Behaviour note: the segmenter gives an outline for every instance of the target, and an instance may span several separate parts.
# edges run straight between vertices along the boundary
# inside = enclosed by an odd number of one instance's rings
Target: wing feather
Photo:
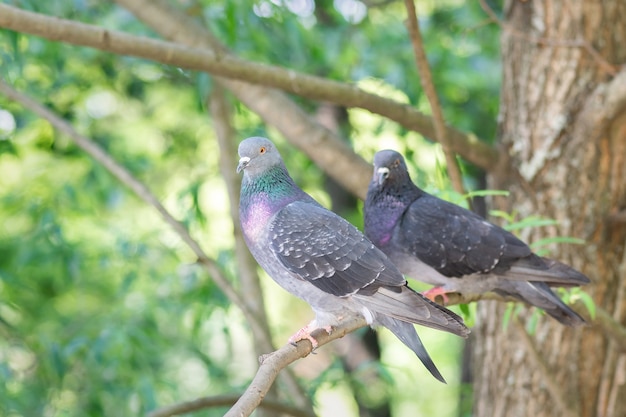
[[[416,200],[409,206],[396,230],[397,242],[407,248],[415,256],[444,275],[451,277],[458,277],[475,273],[503,272],[509,269],[514,262],[521,258],[531,255],[532,251],[526,244],[507,231],[488,222],[479,216],[461,207],[429,195],[424,195]]]
[[[276,216],[270,227],[270,247],[277,258],[285,267],[299,278],[310,282],[322,290],[337,296],[346,296],[368,287],[367,291],[372,291],[381,286],[403,286],[406,282],[404,277],[379,249],[374,246],[371,242],[350,223],[333,213],[319,206],[304,202],[296,201],[284,207]]]

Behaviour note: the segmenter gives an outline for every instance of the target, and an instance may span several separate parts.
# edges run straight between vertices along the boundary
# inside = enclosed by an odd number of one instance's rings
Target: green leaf
[[[472,327],[475,325],[476,311],[476,302],[471,304],[459,304],[459,309],[463,315],[463,319],[467,327]]]
[[[517,230],[525,228],[536,227],[557,225],[559,223],[552,219],[548,219],[535,216],[530,216],[518,222],[513,223],[505,226],[504,229],[511,231]]]
[[[579,300],[584,304],[588,311],[592,319],[595,319],[596,315],[596,305],[592,297],[586,292],[580,288],[573,288],[569,291],[570,293],[570,303],[573,303]]]
[[[213,78],[207,73],[202,72],[197,75],[196,80],[196,89],[198,94],[199,100],[203,108],[206,107],[205,105],[207,98],[211,93],[213,89]]]
[[[1,140],[0,138],[0,155],[5,154],[18,155],[16,148],[10,140]]]
[[[62,379],[65,374],[66,370],[66,366],[58,343],[53,343],[50,349],[50,355],[51,363],[52,367],[59,379]]]
[[[526,331],[531,335],[535,334],[537,325],[539,321],[539,319],[542,315],[543,314],[541,310],[536,308],[535,307],[532,312],[526,323]]]
[[[515,214],[513,214],[500,210],[491,210],[490,209],[489,214],[494,217],[499,217],[504,219],[509,223],[510,223],[514,222],[515,216]]]
[[[503,190],[474,190],[464,194],[465,199],[466,198],[480,197],[493,196],[509,196],[509,191]]]
[[[470,312],[468,304],[459,304],[459,308],[465,317],[468,317],[470,313]]]
[[[507,303],[507,306],[503,316],[502,323],[502,330],[505,331],[507,330],[509,324],[512,317],[514,308],[515,308],[515,304],[513,303]]]
[[[580,245],[586,243],[586,241],[582,239],[568,236],[556,236],[554,237],[548,237],[537,240],[530,244],[530,248],[536,249],[540,247],[555,243],[563,243],[576,244]]]

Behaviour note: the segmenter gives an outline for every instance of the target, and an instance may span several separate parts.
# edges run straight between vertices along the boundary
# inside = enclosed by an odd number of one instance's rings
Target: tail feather
[[[514,280],[540,282],[544,282],[551,286],[575,286],[584,285],[590,283],[590,279],[585,275],[565,264],[558,261],[546,258],[541,258],[542,263],[538,266],[536,262],[526,262],[524,258],[513,264],[509,270],[502,274],[503,277]]]
[[[507,287],[503,287],[495,291],[512,296],[539,308],[543,309],[546,313],[561,323],[568,326],[577,326],[585,324],[585,320],[562,301],[557,295],[553,293],[548,284],[541,282],[525,282],[518,281],[514,282],[509,282]]]
[[[471,331],[465,325],[461,317],[446,308],[435,303],[418,293],[414,291],[408,286],[390,288],[384,287],[379,287],[375,293],[366,296],[358,294],[352,296],[359,300],[370,310],[381,315],[385,315],[404,322],[419,324],[436,329],[446,331],[466,338]]]
[[[416,331],[413,324],[395,319],[387,316],[379,315],[377,318],[377,322],[388,329],[409,348],[413,351],[431,374],[438,380],[446,384],[446,382],[427,352]]]

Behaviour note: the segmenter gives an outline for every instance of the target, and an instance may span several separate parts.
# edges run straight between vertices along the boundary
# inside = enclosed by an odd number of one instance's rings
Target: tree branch
[[[143,183],[136,179],[127,169],[116,162],[100,147],[92,141],[74,130],[72,126],[49,109],[27,96],[15,90],[0,78],[0,93],[19,103],[50,123],[59,131],[73,140],[75,144],[108,170],[113,176],[130,189],[142,200],[157,210],[167,224],[171,226],[174,230],[191,249],[198,258],[199,262],[208,272],[218,286],[234,304],[241,308],[252,328],[255,335],[255,340],[261,345],[264,352],[269,352],[274,350],[267,322],[263,320],[264,314],[260,314],[257,309],[251,308],[247,301],[235,291],[215,261],[207,256],[198,244],[180,222],[175,219]],[[310,402],[305,396],[293,375],[288,373],[285,378],[286,385],[292,395],[292,399],[297,399],[302,407],[312,409]]]
[[[410,38],[412,43],[417,66],[420,76],[420,81],[423,89],[429,101],[433,117],[434,128],[437,140],[442,146],[445,157],[448,174],[455,190],[461,195],[465,194],[461,172],[457,163],[457,159],[448,139],[443,114],[434,84],[427,57],[424,48],[415,7],[414,0],[405,0],[405,5],[407,12],[408,19],[407,24]],[[471,198],[467,202],[471,205]]]
[[[295,346],[288,344],[278,350],[260,358],[261,364],[254,379],[225,417],[237,417],[248,416],[263,400],[280,371],[298,359],[308,356],[312,351],[312,346],[308,340],[301,340]],[[613,340],[621,351],[626,351],[626,330],[603,309],[596,307],[596,318],[592,320],[587,309],[581,301],[576,301],[571,307],[588,320],[590,324],[600,329],[605,336]],[[346,318],[329,336],[325,331],[316,332],[314,336],[320,347],[347,334],[367,325],[364,319],[356,316]],[[448,299],[446,306],[465,304],[482,300],[491,300],[503,302],[520,302],[512,298],[505,298],[493,293],[487,293],[477,296],[465,297],[457,293],[447,293]],[[531,346],[534,350],[533,357],[536,361],[544,363],[531,340]],[[172,408],[185,407],[180,404],[172,406]],[[542,372],[546,372],[547,367]]]
[[[220,396],[204,397],[190,401],[176,404],[171,406],[161,408],[148,413],[146,417],[167,417],[175,415],[179,415],[196,411],[207,408],[230,406],[234,405],[240,397],[239,395],[218,395]],[[285,414],[297,417],[315,417],[315,414],[301,410],[301,409],[278,402],[265,399],[258,406],[272,412],[272,415]]]
[[[244,393],[237,402],[223,417],[238,417],[249,416],[255,408],[259,405],[278,374],[283,368],[297,360],[308,356],[312,351],[312,347],[311,342],[305,339],[300,341],[295,345],[287,344],[280,349],[270,354],[266,355],[260,359],[261,364],[256,375]],[[339,325],[335,327],[330,335],[321,329],[313,334],[318,343],[319,347],[323,346],[331,341],[342,337],[347,334],[367,325],[364,318],[358,316],[346,317],[343,322]]]
[[[176,38],[193,39],[192,48],[173,43],[135,36],[69,20],[56,18],[22,10],[0,3],[0,27],[81,46],[87,46],[105,51],[148,59],[165,64],[195,70],[204,71],[215,75],[276,88],[311,99],[334,102],[346,107],[359,107],[388,118],[408,129],[418,132],[431,139],[437,138],[432,119],[407,105],[366,92],[356,86],[301,73],[279,67],[251,62],[238,58],[222,49],[212,52],[209,48],[216,48],[216,42],[206,40],[211,38],[176,33]],[[493,167],[497,156],[497,151],[471,134],[467,134],[453,128],[443,126],[449,141],[449,148],[481,168],[488,170]],[[142,16],[151,17],[159,6],[167,7],[159,2],[146,4],[143,0],[118,0],[118,2],[137,14],[141,8],[151,9],[151,16],[143,9]],[[202,29],[195,25],[185,26],[186,31],[194,32]],[[236,87],[234,93],[245,102],[240,96]],[[163,30],[151,24],[156,31]],[[355,186],[348,187],[354,192]],[[167,14],[171,18],[171,9]],[[309,148],[302,148],[309,153]]]
[[[233,167],[236,160],[236,152],[234,148],[233,133],[229,122],[230,116],[222,91],[218,88],[213,90],[208,100],[209,109],[212,119],[220,152],[219,163],[220,173],[224,180],[229,198],[230,213],[233,223],[233,232],[235,243],[234,249],[237,266],[238,275],[243,286],[246,290],[246,303],[254,315],[258,317],[262,324],[258,330],[263,330],[264,333],[269,335],[269,330],[262,293],[257,272],[257,264],[251,256],[242,238],[238,213],[240,180]],[[273,344],[256,343],[257,355],[274,350]],[[254,334],[257,340],[258,335]]]
[[[69,136],[82,149],[100,163],[124,184],[134,191],[136,195],[148,204],[154,207],[168,224],[172,227],[194,252],[198,258],[200,263],[204,266],[220,288],[231,300],[241,308],[252,326],[259,326],[256,317],[251,314],[246,304],[225,277],[216,263],[206,255],[199,245],[179,222],[171,216],[154,195],[141,182],[136,179],[123,167],[118,164],[96,144],[76,132],[71,125],[62,119],[47,108],[23,94],[18,92],[0,79],[0,92],[48,121],[61,132]],[[585,318],[588,322],[601,330],[606,337],[610,338],[616,343],[620,350],[626,352],[626,329],[601,307],[596,306],[596,316],[592,320],[585,305],[580,300],[570,306]],[[472,297],[464,297],[459,294],[451,293],[447,305],[464,304],[481,300],[490,300],[511,301],[490,293]],[[347,321],[328,339],[323,331],[318,338],[320,346],[343,335],[348,332],[365,325],[364,320],[360,326],[352,327],[359,320],[355,319],[354,323]],[[292,360],[288,359],[284,367],[298,358]],[[271,379],[270,385],[275,378],[275,374]]]
[[[577,300],[569,306],[586,320],[588,324],[597,328],[608,338],[614,341],[619,350],[626,352],[626,328],[622,325],[609,313],[604,309],[597,305],[595,307],[595,317],[592,318],[585,304],[581,300]],[[464,296],[458,293],[447,293],[448,302],[444,303],[442,298],[439,295],[436,300],[440,304],[447,306],[462,304],[466,304],[483,300],[493,300],[503,302],[521,302],[513,298],[506,298],[491,292],[473,296]]]
[[[258,333],[264,334],[258,319],[248,306],[245,300],[237,293],[221,270],[218,264],[205,253],[198,243],[191,236],[184,226],[174,218],[147,187],[137,179],[124,167],[111,158],[99,145],[75,131],[71,125],[51,110],[25,95],[17,91],[0,79],[0,93],[15,101],[47,121],[60,132],[68,136],[75,144],[108,170],[117,179],[131,190],[142,200],[156,209],[163,219],[179,236],[196,255],[200,264],[204,267],[220,289],[230,300],[241,308],[252,327],[259,328]],[[272,345],[268,334],[264,342],[268,346]]]
[[[371,166],[352,150],[336,135],[321,126],[286,95],[280,91],[266,87],[220,77],[215,77],[216,82],[221,84],[230,90],[234,96],[259,116],[268,124],[273,126],[291,143],[302,150],[321,168],[335,178],[347,190],[364,199],[371,172]],[[205,48],[217,52],[220,56],[228,53],[211,32],[197,25],[193,19],[173,8],[163,0],[115,0],[162,36],[188,46]]]
[[[220,150],[219,167],[228,192],[235,244],[235,256],[237,260],[237,268],[242,288],[245,288],[247,306],[253,313],[258,320],[260,325],[252,328],[255,352],[259,355],[275,350],[273,344],[266,343],[272,340],[264,303],[264,299],[257,270],[257,264],[251,255],[243,239],[238,212],[241,177],[237,174],[233,168],[234,161],[236,161],[235,136],[231,123],[231,117],[230,108],[225,95],[225,90],[217,83],[208,98],[208,105]],[[282,374],[285,385],[288,391],[288,397],[295,401],[301,407],[312,410],[312,404],[302,389],[292,372],[286,372]],[[272,396],[279,399],[278,392],[273,392]],[[257,334],[260,330],[264,334]]]
[[[297,359],[305,357],[311,352],[312,347],[309,341],[304,340],[297,343],[296,348],[289,344],[278,350],[262,358],[261,365],[254,379],[242,396],[224,417],[235,417],[248,416],[262,400],[279,372]],[[586,318],[590,324],[600,329],[605,336],[614,340],[622,351],[626,351],[626,330],[605,311],[596,306],[596,317],[593,321],[589,316],[589,313],[582,302],[578,301],[570,306]],[[332,330],[331,336],[322,331],[314,336],[321,346],[346,334],[366,325],[365,320],[359,317],[351,317]],[[477,296],[465,297],[457,293],[449,293],[446,306],[469,303],[481,300],[494,300],[502,302],[519,301],[512,298],[506,298],[493,293],[487,293]]]

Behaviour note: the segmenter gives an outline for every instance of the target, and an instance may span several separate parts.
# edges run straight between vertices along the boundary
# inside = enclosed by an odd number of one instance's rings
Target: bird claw
[[[297,342],[305,339],[310,341],[313,349],[311,350],[315,351],[319,344],[317,340],[310,334],[319,328],[323,329],[330,335],[332,332],[332,327],[329,325],[323,327],[319,327],[313,322],[302,328],[289,338],[288,342],[296,347]]]
[[[434,302],[436,302],[436,300],[437,296],[441,296],[444,303],[444,305],[448,305],[449,299],[447,295],[447,291],[442,287],[441,286],[437,286],[423,292],[422,295],[427,298]]]

